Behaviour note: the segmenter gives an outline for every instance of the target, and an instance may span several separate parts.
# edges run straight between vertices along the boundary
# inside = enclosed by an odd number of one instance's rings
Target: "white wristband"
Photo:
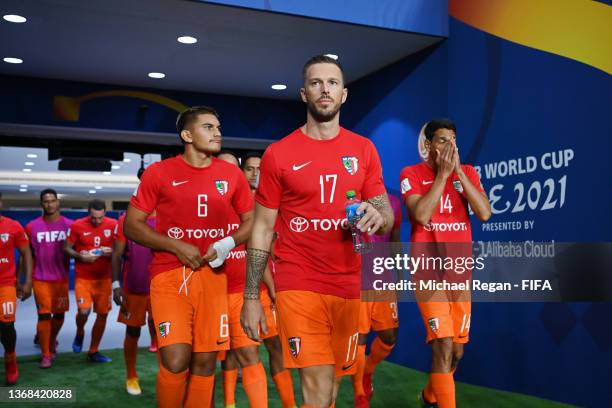
[[[113,290],[121,287],[120,282],[117,280],[116,280],[112,282],[112,288]]]
[[[216,250],[217,256],[214,260],[209,263],[211,267],[216,268],[220,267],[224,262],[229,253],[235,246],[235,242],[233,237],[229,236],[217,241],[213,244],[213,248]]]

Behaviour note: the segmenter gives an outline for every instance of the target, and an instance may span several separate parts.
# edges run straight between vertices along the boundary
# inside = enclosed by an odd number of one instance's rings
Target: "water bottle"
[[[345,209],[347,221],[350,228],[351,233],[353,242],[353,246],[356,253],[361,253],[364,248],[362,240],[361,231],[357,228],[357,224],[362,216],[357,214],[357,210],[361,204],[360,200],[356,198],[356,194],[354,190],[350,190],[346,192],[346,196],[347,200],[345,204]]]

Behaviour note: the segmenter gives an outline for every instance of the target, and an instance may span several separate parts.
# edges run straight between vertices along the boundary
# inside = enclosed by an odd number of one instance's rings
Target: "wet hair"
[[[454,131],[456,134],[456,127],[455,123],[451,120],[446,118],[438,118],[432,120],[428,122],[424,130],[425,136],[427,140],[431,141],[435,133],[438,129],[446,129]]]

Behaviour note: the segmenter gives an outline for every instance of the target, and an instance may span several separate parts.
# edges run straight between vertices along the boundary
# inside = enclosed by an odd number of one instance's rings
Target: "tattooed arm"
[[[259,299],[260,287],[264,272],[270,252],[270,248],[274,235],[274,226],[276,221],[278,210],[268,208],[256,203],[254,221],[252,231],[247,250],[247,262],[246,281],[244,293],[244,302],[241,315],[241,323],[244,330],[248,337],[256,341],[261,341],[258,328],[261,326],[261,331],[267,335],[267,329],[266,320]]]
[[[361,203],[361,204],[357,211],[365,213],[357,225],[358,228],[363,232],[367,231],[370,235],[375,233],[379,235],[382,235],[390,232],[393,227],[394,221],[394,215],[387,194],[385,193],[378,196],[373,197]]]

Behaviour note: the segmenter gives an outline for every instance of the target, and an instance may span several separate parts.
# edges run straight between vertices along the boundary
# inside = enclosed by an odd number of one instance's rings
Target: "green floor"
[[[122,350],[104,350],[105,354],[113,358],[113,362],[106,364],[93,364],[85,362],[85,354],[64,353],[59,355],[53,367],[47,370],[38,369],[38,358],[34,356],[19,358],[20,378],[18,387],[46,387],[61,388],[62,385],[76,388],[77,402],[60,404],[23,403],[17,404],[11,403],[11,407],[36,407],[65,405],[71,407],[155,407],[154,393],[157,365],[156,356],[142,348],[139,352],[137,369],[140,377],[143,394],[135,397],[127,394],[124,387],[124,378],[125,374]],[[403,407],[408,408],[417,406],[415,397],[427,380],[426,374],[397,365],[384,362],[377,370],[374,382],[375,393],[371,403],[371,407]],[[527,396],[459,383],[457,387],[457,403],[459,407],[477,408],[481,407],[507,408],[505,407],[538,408],[568,407],[570,406]],[[353,406],[351,381],[344,379],[336,406],[340,408]],[[280,402],[275,391],[273,382],[269,378],[270,407],[280,407]],[[237,407],[248,407],[247,401],[240,385],[237,391]],[[221,407],[223,402],[222,390],[218,381],[216,391],[216,406]],[[294,373],[295,386],[299,385]],[[7,402],[0,406],[10,406]],[[296,387],[296,395],[300,394]]]

